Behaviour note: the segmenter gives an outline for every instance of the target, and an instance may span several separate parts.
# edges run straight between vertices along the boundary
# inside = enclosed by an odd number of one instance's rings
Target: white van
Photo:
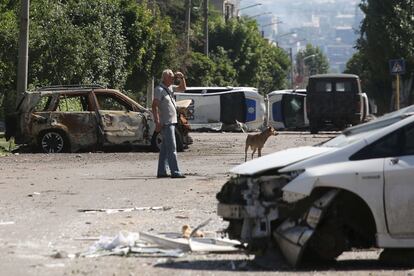
[[[185,92],[175,93],[176,101],[191,99],[191,103],[188,109],[189,113],[188,120],[192,129],[196,129],[200,127],[207,127],[213,125],[231,125],[236,123],[236,120],[245,124],[248,130],[254,130],[259,128],[264,125],[265,111],[264,97],[258,93],[257,88],[247,87],[188,87]]]
[[[268,103],[268,115],[269,125],[276,129],[292,129],[305,128],[309,126],[309,121],[307,116],[306,107],[306,89],[299,89],[297,90],[279,90],[271,92],[267,95]]]

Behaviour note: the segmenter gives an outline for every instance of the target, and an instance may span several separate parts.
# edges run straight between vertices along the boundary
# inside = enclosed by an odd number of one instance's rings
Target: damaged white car
[[[229,222],[228,232],[230,237],[248,244],[248,248],[253,252],[278,249],[290,265],[297,266],[309,261],[332,261],[343,252],[358,248],[384,248],[384,252],[401,249],[414,248],[414,144],[414,113],[414,105],[367,123],[347,129],[338,136],[324,143],[315,146],[301,147],[284,150],[241,164],[230,171],[235,174],[225,185],[217,195],[218,203],[218,215]]]

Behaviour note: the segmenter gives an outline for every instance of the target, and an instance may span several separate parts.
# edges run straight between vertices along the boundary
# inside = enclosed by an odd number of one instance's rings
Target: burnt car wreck
[[[42,88],[33,92],[26,92],[18,105],[16,112],[6,119],[6,140],[14,136],[16,144],[24,144],[47,153],[72,152],[83,150],[96,150],[114,146],[150,146],[154,151],[158,151],[161,141],[161,135],[156,132],[151,111],[145,108],[124,94],[116,90],[95,86],[59,86]],[[185,106],[178,109],[180,121],[176,130],[177,149],[181,151],[189,145],[192,141],[188,134],[190,129],[185,116]]]
[[[414,106],[410,106],[367,123],[346,129],[340,135],[319,145],[286,149],[242,164],[229,171],[234,174],[223,186],[217,196],[218,202],[218,215],[230,223],[226,230],[231,238],[241,240],[252,253],[277,252],[282,254],[287,262],[294,267],[310,263],[332,261],[344,252],[356,249],[383,248],[380,259],[384,261],[393,252],[414,253],[414,219],[412,215],[414,208],[414,188],[412,181],[414,174]]]

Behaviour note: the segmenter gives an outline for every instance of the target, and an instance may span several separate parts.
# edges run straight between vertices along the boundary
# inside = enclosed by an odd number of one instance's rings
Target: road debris
[[[142,232],[137,233],[122,231],[114,237],[102,236],[97,240],[94,238],[90,240],[96,240],[94,244],[90,247],[88,251],[78,255],[81,257],[96,257],[116,255],[121,256],[150,257],[166,257],[177,258],[182,257],[191,252],[204,253],[231,253],[241,251],[242,246],[239,241],[232,240],[221,238],[209,237],[201,237],[197,238],[190,235],[190,238],[183,238],[181,233],[167,233],[153,234]]]
[[[4,221],[0,220],[0,225],[12,225],[16,223],[13,221]]]
[[[89,213],[96,213],[103,212],[109,214],[125,212],[142,211],[148,211],[146,210],[153,211],[166,211],[172,209],[172,207],[158,206],[154,206],[156,207],[141,207],[121,208],[117,208],[113,209],[111,208],[91,209],[78,209],[78,212]]]
[[[191,228],[188,224],[186,224],[182,226],[182,237],[188,239],[189,239],[191,235],[193,230]],[[204,237],[205,235],[202,231],[198,230],[194,233],[193,237]]]

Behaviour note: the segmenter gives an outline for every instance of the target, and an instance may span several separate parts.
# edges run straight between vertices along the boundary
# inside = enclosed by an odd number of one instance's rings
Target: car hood
[[[244,163],[235,167],[230,170],[231,173],[242,175],[252,175],[266,171],[271,169],[275,169],[283,167],[299,161],[313,157],[323,153],[333,151],[337,148],[321,147],[306,146],[304,147],[300,147],[287,149],[258,158]]]

